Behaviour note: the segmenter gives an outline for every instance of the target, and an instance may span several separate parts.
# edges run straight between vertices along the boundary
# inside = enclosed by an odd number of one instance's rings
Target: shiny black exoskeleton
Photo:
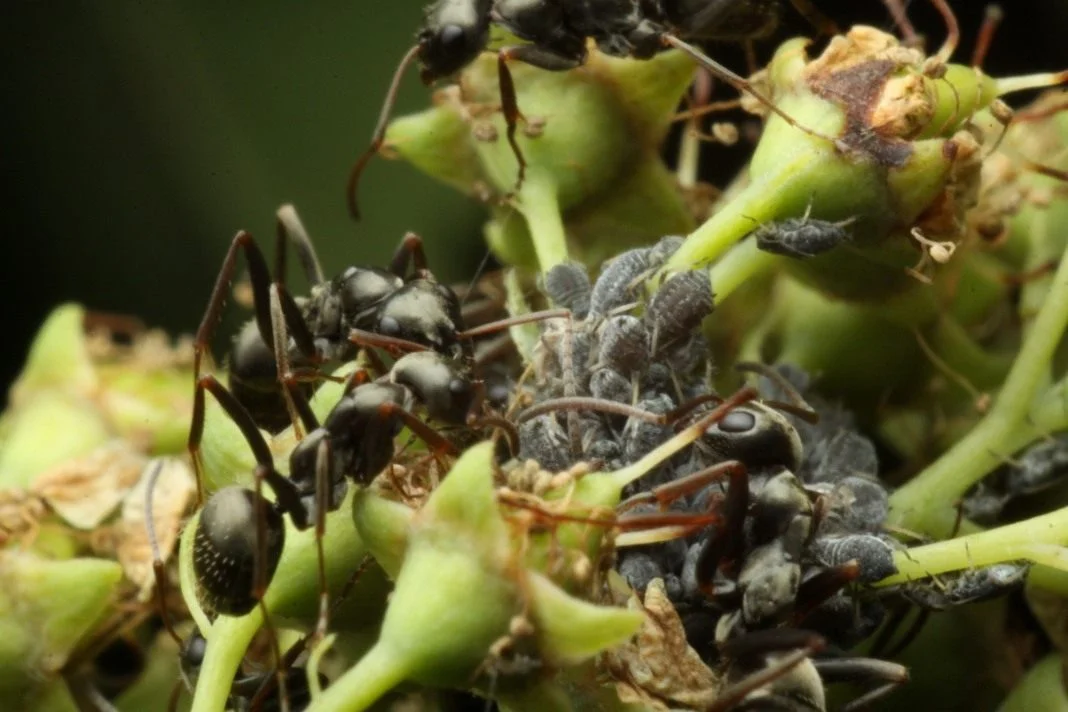
[[[373,382],[366,371],[356,371],[346,384],[346,391],[321,424],[296,389],[290,391],[308,433],[289,455],[289,478],[277,473],[267,444],[247,410],[212,376],[203,377],[197,393],[210,392],[242,431],[257,461],[255,478],[275,491],[276,502],[270,502],[244,487],[228,487],[215,492],[201,511],[194,540],[194,567],[205,605],[219,614],[244,615],[259,602],[274,573],[284,547],[285,531],[283,517],[288,515],[297,529],[307,529],[341,505],[350,480],[365,485],[391,462],[395,454],[394,439],[405,426],[437,453],[457,454],[457,447],[411,412],[421,406],[431,419],[449,425],[502,427],[511,434],[508,424],[491,416],[479,417],[481,386],[471,378],[467,362],[428,349],[401,356],[388,371]],[[197,453],[203,428],[203,404],[189,436]]]
[[[500,26],[526,43],[497,49],[501,106],[507,126],[507,138],[519,165],[517,187],[522,184],[526,164],[515,138],[520,113],[507,60],[516,60],[553,72],[579,67],[587,61],[587,39],[593,39],[600,51],[613,56],[647,59],[668,48],[680,49],[737,90],[748,92],[793,125],[798,125],[742,78],[683,40],[715,40],[740,41],[767,36],[779,22],[780,0],[554,0],[438,0],[427,7],[425,24],[395,73],[369,147],[352,168],[347,188],[350,213],[359,219],[356,194],[359,178],[368,161],[382,146],[389,116],[403,72],[412,61],[419,61],[424,83],[454,75],[487,49],[492,23]],[[790,0],[795,7],[826,32],[833,32],[833,24],[821,16],[808,0]]]
[[[388,269],[369,266],[350,266],[331,281],[324,278],[312,245],[293,207],[286,205],[278,210],[277,268],[273,283],[261,251],[249,233],[241,232],[235,238],[226,257],[195,342],[198,378],[201,354],[206,350],[220,311],[227,283],[232,279],[238,250],[244,251],[252,285],[255,318],[246,325],[235,340],[230,359],[230,390],[262,428],[275,433],[288,425],[293,417],[284,397],[282,381],[300,382],[303,395],[309,395],[315,367],[352,360],[361,347],[349,339],[354,329],[428,347],[454,358],[470,357],[470,343],[459,338],[464,328],[459,300],[448,286],[438,283],[427,269],[421,239],[412,233],[405,236]],[[306,297],[292,298],[284,287],[286,239],[294,242],[312,288]]]

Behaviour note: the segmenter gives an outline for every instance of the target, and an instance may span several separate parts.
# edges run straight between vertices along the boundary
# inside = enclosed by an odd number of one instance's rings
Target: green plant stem
[[[1048,296],[1021,348],[1018,356],[990,411],[970,433],[928,468],[891,496],[891,521],[902,527],[940,537],[949,535],[955,514],[953,505],[967,489],[989,472],[1007,456],[1021,448],[1034,438],[1034,430],[1026,421],[1035,402],[1038,389],[1049,376],[1049,362],[1068,324],[1068,254],[1061,260]]]
[[[727,203],[707,221],[688,236],[685,242],[666,264],[664,272],[672,272],[696,269],[713,262],[759,225],[777,218],[781,210],[776,187],[768,185],[769,180],[749,184],[743,192]],[[785,169],[779,175],[790,176],[791,172]],[[806,161],[809,156],[802,154]]]
[[[771,271],[780,263],[782,258],[775,255],[758,249],[754,240],[749,240],[737,245],[710,268],[711,281],[716,303],[720,303],[749,279]]]
[[[556,265],[568,261],[568,250],[565,229],[561,213],[557,192],[557,187],[550,174],[536,167],[531,167],[520,190],[516,204],[517,208],[526,220],[537,257],[539,268],[543,274]]]
[[[1021,681],[1017,683],[999,708],[997,712],[1029,712],[1033,710],[1042,710],[1046,712],[1068,712],[1068,700],[1062,680],[1063,666],[1061,654],[1054,652],[1030,668]]]
[[[220,616],[209,630],[202,631],[207,640],[206,655],[198,677],[192,705],[190,712],[220,712],[224,710],[234,678],[234,672],[238,670],[250,643],[262,624],[261,610],[257,608],[247,615],[239,618]]]
[[[404,680],[408,672],[403,655],[398,655],[379,642],[353,667],[347,671],[332,685],[308,708],[309,712],[357,712],[367,709],[392,688]]]
[[[972,567],[984,566],[1009,561],[1024,560],[1062,570],[1068,569],[1068,507],[1017,523],[953,539],[934,543],[894,553],[898,573],[879,582],[879,586],[890,585]]]

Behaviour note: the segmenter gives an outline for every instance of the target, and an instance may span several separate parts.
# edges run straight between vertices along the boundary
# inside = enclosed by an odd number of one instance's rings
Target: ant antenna
[[[791,4],[798,13],[811,25],[818,30],[821,35],[832,36],[839,34],[840,30],[836,23],[816,7],[816,5],[809,0],[790,0]]]
[[[971,62],[973,67],[980,67],[984,61],[996,31],[1004,17],[1004,12],[999,4],[988,4],[985,9],[983,21],[978,34]]]
[[[422,44],[416,44],[408,50],[397,67],[394,74],[378,118],[378,122],[373,132],[371,144],[357,160],[351,169],[346,188],[346,193],[349,211],[353,219],[358,221],[361,217],[357,202],[357,195],[358,183],[364,169],[373,155],[377,154],[383,143],[387,125],[394,106],[401,79],[422,48]]]
[[[840,141],[830,136],[801,125],[792,117],[776,105],[772,100],[756,89],[752,83],[709,57],[699,49],[668,33],[663,33],[660,38],[665,45],[681,50],[716,76],[734,87],[737,91],[747,93],[793,127],[811,136],[829,141],[834,145],[845,150]]]
[[[947,36],[942,46],[935,56],[940,64],[947,63],[959,44],[960,36],[959,24],[955,15],[945,0],[931,0],[932,3],[941,14],[946,25],[947,31]]]
[[[163,459],[157,459],[153,462],[145,492],[145,524],[153,560],[153,570],[156,582],[156,595],[160,616],[165,629],[180,649],[185,643],[175,630],[166,607],[164,588],[166,583],[165,566],[161,556],[155,529],[153,506],[155,485],[162,470]]]
[[[907,16],[905,6],[898,0],[883,0],[884,4],[887,8],[895,24],[901,32],[905,44],[911,47],[919,47],[923,44],[922,39]]]
[[[777,369],[759,362],[740,362],[735,365],[735,370],[744,373],[753,373],[764,377],[777,386],[786,396],[789,402],[785,403],[774,401],[764,401],[765,404],[796,416],[812,424],[819,423],[819,415],[816,411],[804,398],[796,387]]]

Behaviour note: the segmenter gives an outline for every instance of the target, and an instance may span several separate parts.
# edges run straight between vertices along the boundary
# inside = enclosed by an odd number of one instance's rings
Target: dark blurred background
[[[0,14],[0,79],[5,100],[0,116],[0,157],[6,179],[0,285],[3,332],[0,350],[0,383],[7,384],[17,371],[34,330],[52,306],[73,299],[99,310],[137,314],[148,324],[189,332],[197,325],[228,242],[238,228],[250,229],[269,251],[275,207],[288,200],[296,204],[331,275],[349,262],[383,262],[406,229],[425,236],[434,270],[448,280],[471,276],[482,258],[480,207],[399,162],[375,161],[368,170],[361,192],[366,217],[358,226],[347,218],[343,196],[348,169],[369,138],[389,77],[421,21],[420,0],[357,0],[300,3],[265,0],[255,3],[109,1],[52,3],[7,0]],[[984,67],[995,76],[1067,67],[1068,2],[1063,0],[1013,0]],[[879,0],[817,0],[818,6],[844,26],[859,21],[889,28],[888,14]],[[985,4],[979,0],[954,0],[964,38],[956,59],[967,62]],[[928,2],[916,1],[909,12],[917,27],[939,44],[945,34],[941,21]],[[708,147],[717,157],[707,178],[720,183],[736,169],[748,150]],[[424,107],[429,95],[412,72],[405,80],[398,112]],[[714,47],[714,54],[741,71],[746,66],[737,48]],[[790,9],[778,38],[807,28]],[[775,39],[762,43],[762,57],[775,46]]]

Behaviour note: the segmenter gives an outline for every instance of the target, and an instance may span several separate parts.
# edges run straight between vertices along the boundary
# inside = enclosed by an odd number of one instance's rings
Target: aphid
[[[569,310],[573,318],[578,320],[585,319],[589,311],[592,288],[587,270],[584,266],[576,263],[561,263],[553,267],[545,274],[542,286],[543,291],[555,305]]]
[[[897,592],[908,601],[926,610],[942,611],[952,607],[988,600],[1000,596],[1021,585],[1030,569],[1030,564],[1026,562],[1020,563],[1003,563],[982,567],[963,570],[954,574],[941,576],[928,582],[914,582],[900,586]]]
[[[932,577],[930,581],[913,581],[880,591],[885,596],[896,596],[920,609],[919,613],[894,645],[890,646],[890,641],[908,613],[908,606],[899,607],[873,643],[872,650],[885,651],[888,656],[896,655],[906,648],[918,635],[923,628],[931,612],[944,611],[957,606],[989,600],[1006,594],[1022,585],[1030,569],[1030,562],[1006,562]]]
[[[860,533],[843,535],[816,537],[806,551],[822,566],[839,566],[853,560],[857,561],[859,568],[858,583],[874,583],[898,572],[893,557],[894,549],[886,539],[873,534]]]
[[[643,374],[648,365],[650,354],[648,333],[642,321],[634,316],[624,314],[608,317],[601,328],[596,366],[609,369],[625,377],[635,374]]]
[[[778,3],[765,0],[708,0],[696,3],[673,0],[653,0],[637,5],[630,0],[602,0],[595,3],[546,0],[438,0],[429,7],[415,46],[408,50],[394,74],[369,147],[353,166],[347,186],[349,211],[356,220],[360,216],[356,195],[359,179],[368,161],[381,147],[402,75],[412,62],[419,61],[424,84],[453,75],[487,50],[491,24],[497,24],[526,43],[496,49],[502,112],[507,126],[506,135],[519,166],[517,190],[525,176],[526,162],[516,140],[516,129],[521,118],[508,60],[516,60],[550,71],[564,71],[581,66],[587,59],[587,38],[594,40],[601,51],[612,56],[647,59],[670,47],[686,53],[703,67],[739,91],[746,92],[790,124],[816,137],[821,135],[798,124],[743,77],[731,71],[682,39],[743,41],[763,37],[778,23]],[[809,0],[790,1],[809,18],[817,15]],[[825,27],[831,24],[821,18],[819,22]]]
[[[846,229],[854,220],[849,220],[834,222],[810,218],[806,215],[801,218],[792,218],[763,224],[751,233],[759,249],[772,253],[801,259],[814,257],[827,252],[851,240],[850,231]]]
[[[992,524],[998,520],[1005,506],[1016,499],[1038,493],[1062,483],[1065,475],[1068,471],[1068,436],[1060,434],[1034,444],[1010,460],[971,490],[962,501],[964,515],[979,523]]]

